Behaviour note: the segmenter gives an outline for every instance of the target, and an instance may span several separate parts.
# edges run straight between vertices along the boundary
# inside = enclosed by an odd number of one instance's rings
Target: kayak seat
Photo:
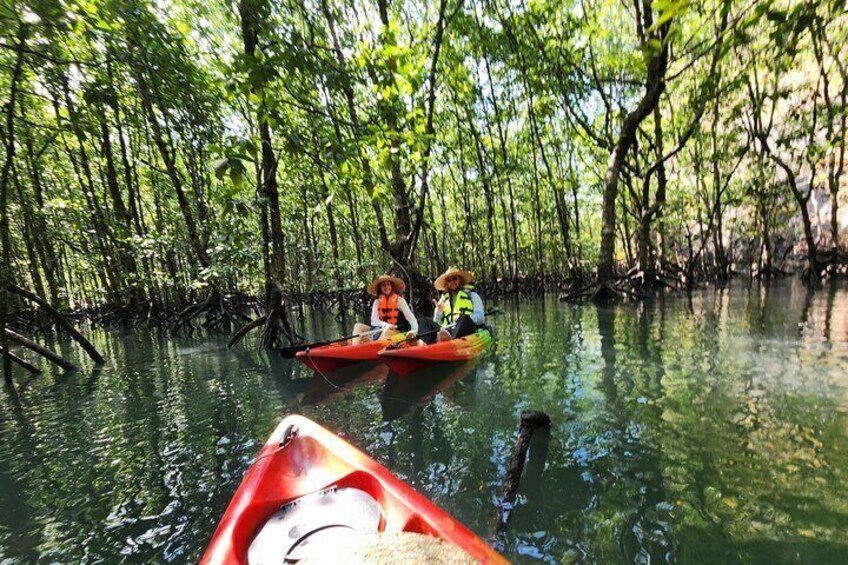
[[[377,533],[381,520],[381,510],[375,499],[363,490],[345,487],[339,488],[334,487],[304,496],[286,504],[266,521],[252,541],[248,550],[248,565],[280,565],[288,563],[296,563],[317,549],[323,550],[349,543],[354,537]]]

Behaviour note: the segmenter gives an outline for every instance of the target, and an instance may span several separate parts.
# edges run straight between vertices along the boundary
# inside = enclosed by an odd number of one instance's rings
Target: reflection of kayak
[[[446,364],[438,365],[422,370],[412,378],[396,375],[391,375],[386,379],[381,398],[381,407],[384,421],[393,421],[408,413],[413,407],[421,405],[440,392],[466,377],[477,364],[467,362],[460,365]]]
[[[405,334],[400,333],[387,339],[370,341],[354,345],[349,345],[338,343],[317,347],[298,352],[296,358],[312,369],[321,373],[331,372],[357,363],[379,360],[378,352],[392,343],[405,339]]]
[[[379,352],[379,357],[396,373],[405,375],[425,367],[450,362],[459,362],[471,360],[485,351],[493,343],[493,337],[488,329],[480,329],[475,333],[465,337],[426,345],[410,345],[406,342],[396,349],[386,348]]]
[[[310,553],[335,547],[344,548],[346,544],[363,536],[407,532],[426,534],[459,547],[471,557],[483,563],[507,563],[504,559],[467,528],[405,484],[376,462],[331,432],[302,416],[289,416],[278,426],[245,476],[220,522],[201,561],[205,565],[276,563],[289,563],[308,557]]]
[[[345,368],[328,375],[315,375],[310,380],[310,384],[301,400],[301,405],[315,405],[338,393],[347,392],[361,385],[386,378],[389,371],[388,367],[382,363],[359,365]]]

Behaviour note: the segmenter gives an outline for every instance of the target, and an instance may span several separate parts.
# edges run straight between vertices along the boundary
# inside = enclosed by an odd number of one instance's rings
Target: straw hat
[[[384,274],[377,277],[367,285],[366,290],[367,293],[373,296],[378,296],[379,288],[382,283],[387,281],[391,282],[394,292],[400,294],[406,287],[406,285],[402,279],[386,274]]]
[[[446,280],[454,276],[457,276],[463,279],[463,285],[466,285],[473,281],[473,276],[470,272],[454,268],[450,268],[435,280],[434,285],[437,290],[442,291],[446,291]]]

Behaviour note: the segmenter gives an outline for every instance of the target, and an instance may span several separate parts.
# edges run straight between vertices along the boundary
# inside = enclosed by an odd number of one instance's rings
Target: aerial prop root
[[[246,313],[255,310],[255,299],[241,293],[225,293],[213,286],[202,302],[191,304],[182,310],[171,325],[171,330],[176,332],[181,329],[190,327],[193,322],[198,321],[200,326],[204,328],[225,331],[229,332],[233,327],[237,327],[251,320]]]

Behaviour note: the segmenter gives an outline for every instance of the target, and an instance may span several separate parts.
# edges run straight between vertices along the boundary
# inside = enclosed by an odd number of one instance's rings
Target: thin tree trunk
[[[436,95],[436,76],[446,24],[445,19],[447,0],[440,0],[438,17],[434,41],[434,53],[432,58],[428,80],[428,93],[426,110],[427,114],[425,129],[425,146],[422,156],[421,172],[422,186],[417,209],[417,214],[409,238],[407,263],[412,264],[417,240],[423,221],[424,208],[429,191],[430,156],[435,132],[434,125],[434,114]]]
[[[611,153],[603,183],[603,195],[601,241],[597,269],[597,282],[599,286],[609,284],[614,279],[614,265],[616,210],[619,178],[626,156],[636,139],[636,134],[639,124],[653,112],[665,87],[664,80],[668,59],[668,45],[665,39],[670,22],[667,22],[660,27],[658,38],[662,46],[659,53],[648,60],[647,71],[646,90],[637,107],[625,117],[620,133]],[[649,0],[642,0],[643,15],[646,19],[646,28],[650,27],[651,17],[651,4]]]
[[[33,209],[33,224],[35,228],[34,237],[38,254],[41,261],[50,295],[51,303],[60,308],[63,302],[60,295],[60,289],[64,276],[61,270],[61,264],[56,254],[53,243],[48,240],[48,232],[43,210],[45,206],[40,168],[33,149],[31,136],[26,137],[26,168],[31,181],[35,202]]]
[[[203,267],[209,267],[209,258],[198,231],[196,222],[184,189],[184,184],[182,176],[176,166],[175,159],[165,139],[163,131],[156,115],[153,102],[146,78],[140,70],[136,70],[136,80],[143,107],[146,113],[148,122],[152,130],[154,142],[165,165],[167,174],[175,191],[180,210],[189,236],[189,240],[199,264]]]
[[[31,373],[36,374],[42,372],[38,368],[13,353],[9,352],[8,353],[0,346],[0,356],[7,357],[12,361]]]
[[[38,268],[40,262],[36,250],[35,235],[33,232],[33,227],[34,221],[32,217],[32,206],[27,200],[25,193],[21,185],[19,177],[13,166],[12,176],[15,178],[15,183],[18,195],[19,202],[22,209],[22,237],[26,250],[30,277],[33,283],[33,287],[40,295],[44,296],[44,283]]]
[[[322,12],[326,19],[331,37],[334,53],[341,72],[346,72],[346,65],[344,57],[335,27],[335,21],[326,0],[321,0]],[[344,82],[342,87],[347,104],[348,114],[352,126],[354,142],[360,143],[360,125],[352,88],[348,83]],[[389,239],[383,218],[381,206],[377,200],[372,197],[371,202],[376,218],[380,243],[383,250],[388,253],[392,253],[393,247]],[[369,158],[364,152],[360,152],[360,161],[363,171],[363,184],[367,194],[372,195],[376,192]]]
[[[11,247],[8,211],[8,198],[11,173],[16,150],[14,121],[19,83],[21,79],[26,43],[30,31],[26,24],[19,24],[15,62],[10,78],[10,88],[9,97],[6,107],[4,139],[6,148],[5,157],[0,175],[0,244],[2,244],[2,265],[0,265],[0,330],[5,329],[7,323],[8,307],[10,302],[6,288],[10,282],[11,266]],[[8,386],[12,384],[11,358],[7,355],[3,355],[3,370],[5,382]],[[8,335],[4,332],[0,339],[0,346],[4,352],[9,352]]]
[[[281,333],[291,344],[295,342],[296,336],[289,325],[286,307],[284,283],[286,268],[285,245],[277,179],[276,175],[278,163],[273,149],[271,131],[264,112],[259,112],[259,129],[261,145],[261,169],[262,193],[267,203],[269,224],[272,248],[271,253],[271,278],[267,283],[270,288],[268,292],[267,316],[260,341],[261,346],[268,347],[279,345]],[[250,0],[241,0],[238,6],[241,22],[241,29],[245,56],[254,58],[259,41],[258,34],[261,5]],[[264,85],[255,90],[264,105]]]
[[[495,256],[496,251],[495,244],[494,209],[493,196],[491,188],[489,184],[489,179],[484,160],[482,143],[479,133],[475,127],[470,107],[467,111],[469,124],[474,138],[478,165],[478,175],[483,189],[484,197],[486,204],[486,222],[488,234],[488,252],[487,257],[490,270],[489,281],[496,281],[496,276],[495,265],[496,261]]]
[[[138,267],[130,247],[127,242],[131,234],[132,218],[125,205],[118,182],[117,171],[115,167],[114,156],[106,115],[105,108],[101,108],[100,124],[101,128],[101,146],[106,163],[106,183],[108,188],[117,222],[117,233],[116,242],[123,267],[130,279],[129,288],[129,297],[132,302],[139,302],[144,299],[138,285]]]

